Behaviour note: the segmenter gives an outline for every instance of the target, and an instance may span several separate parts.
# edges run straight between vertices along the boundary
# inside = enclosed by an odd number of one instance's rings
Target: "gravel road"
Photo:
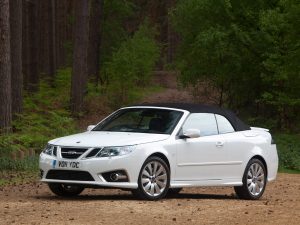
[[[39,182],[38,181],[14,186],[6,186],[0,188],[0,224],[113,224],[230,224],[268,224],[277,225],[300,224],[300,175],[286,174],[279,174],[276,181],[268,184],[266,191],[262,199],[258,201],[251,201],[239,200],[235,196],[232,188],[185,188],[179,195],[158,201],[154,202],[137,200],[132,197],[129,192],[111,189],[87,189],[79,196],[75,198],[65,199],[57,197],[50,193],[46,185]]]

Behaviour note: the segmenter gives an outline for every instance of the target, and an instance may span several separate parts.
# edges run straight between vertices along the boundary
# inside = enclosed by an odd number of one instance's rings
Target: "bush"
[[[131,92],[138,86],[145,86],[149,80],[154,66],[159,57],[159,48],[155,41],[154,37],[155,31],[148,27],[150,26],[145,22],[133,36],[133,37],[122,43],[119,49],[113,53],[111,60],[106,65],[105,73],[109,80],[108,91],[109,98],[113,105],[119,105],[126,104],[135,100],[131,98]]]
[[[287,169],[300,171],[300,135],[280,134],[276,135],[275,136],[275,141],[276,141],[279,158],[279,167],[282,169]]]

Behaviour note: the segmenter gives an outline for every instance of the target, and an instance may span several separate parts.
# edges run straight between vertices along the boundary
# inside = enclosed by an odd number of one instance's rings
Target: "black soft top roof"
[[[136,106],[142,106],[159,107],[172,108],[185,110],[190,112],[191,113],[212,113],[221,115],[227,118],[230,122],[236,131],[250,130],[250,127],[247,125],[236,116],[232,111],[225,109],[220,108],[216,106],[207,105],[199,104],[179,103],[151,103],[147,104],[143,104],[133,105]]]

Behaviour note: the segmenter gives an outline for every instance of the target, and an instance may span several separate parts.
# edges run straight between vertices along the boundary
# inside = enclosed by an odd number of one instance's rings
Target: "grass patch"
[[[21,184],[25,182],[30,182],[38,179],[38,174],[39,176],[38,169],[39,168],[38,161],[39,156],[35,156],[33,157],[27,157],[21,160],[13,160],[9,158],[4,157],[0,158],[0,186],[14,184]]]
[[[278,171],[279,173],[283,173],[296,174],[300,174],[300,171],[298,170],[292,170],[283,168],[279,168]]]
[[[33,94],[25,93],[24,102],[24,110],[22,114],[17,116],[17,117],[13,122],[13,128],[14,132],[10,134],[0,135],[0,157],[3,158],[8,157],[12,152],[21,150],[25,152],[29,149],[34,149],[38,153],[40,152],[47,142],[51,139],[73,133],[77,131],[75,122],[68,109],[70,87],[71,73],[70,69],[59,70],[55,80],[52,85],[46,80],[42,80],[39,87],[39,91]],[[2,159],[1,164],[6,163]]]
[[[5,170],[0,172],[0,186],[13,185],[22,184],[38,180],[39,178],[37,171],[18,171],[17,173],[14,171],[9,170]]]
[[[279,159],[279,164],[280,172],[286,172],[291,173],[293,170],[295,173],[299,173],[300,169],[300,134],[276,134],[274,136],[277,146],[278,153]]]

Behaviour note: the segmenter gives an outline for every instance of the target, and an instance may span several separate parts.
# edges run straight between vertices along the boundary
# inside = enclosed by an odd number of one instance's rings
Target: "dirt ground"
[[[0,187],[0,224],[251,224],[268,224],[277,225],[300,224],[300,175],[286,174],[279,174],[276,181],[268,184],[266,191],[260,201],[247,201],[237,199],[234,194],[233,188],[185,188],[181,193],[176,196],[153,202],[137,200],[129,192],[111,189],[86,189],[80,196],[72,198],[66,199],[54,196],[48,189],[47,184],[42,184],[38,181],[21,185]]]

